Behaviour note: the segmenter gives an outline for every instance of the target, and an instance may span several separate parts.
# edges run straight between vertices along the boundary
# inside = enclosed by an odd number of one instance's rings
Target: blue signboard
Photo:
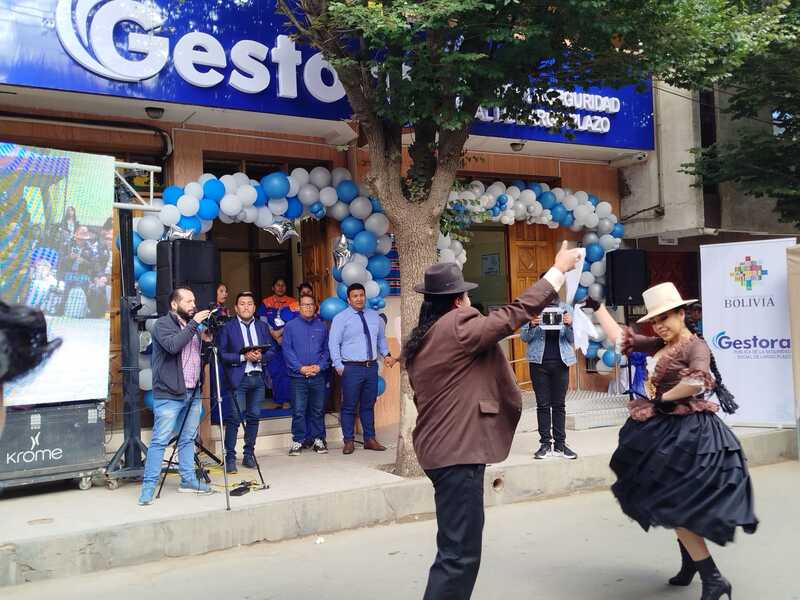
[[[332,120],[349,119],[351,111],[335,72],[318,51],[294,45],[282,15],[276,14],[274,0],[223,1],[210,0],[41,0],[34,3],[10,1],[0,9],[0,83],[49,89]],[[506,124],[492,109],[480,110],[473,132],[478,135],[575,143],[622,148],[652,149],[652,93],[638,94],[631,88],[620,90],[593,90],[575,97],[577,135],[571,140],[548,132],[546,113],[538,126]]]

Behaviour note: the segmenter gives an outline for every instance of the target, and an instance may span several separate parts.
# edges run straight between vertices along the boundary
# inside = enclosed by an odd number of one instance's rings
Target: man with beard
[[[209,334],[200,331],[200,324],[209,316],[210,310],[196,310],[194,293],[187,287],[177,287],[170,295],[170,312],[157,320],[152,331],[153,349],[151,360],[154,422],[151,442],[148,448],[139,505],[149,505],[153,501],[162,466],[164,451],[174,432],[184,425],[177,442],[180,478],[179,492],[202,494],[212,494],[211,487],[197,479],[194,467],[194,443],[202,409],[200,391],[202,377],[201,356],[201,341],[211,341]]]

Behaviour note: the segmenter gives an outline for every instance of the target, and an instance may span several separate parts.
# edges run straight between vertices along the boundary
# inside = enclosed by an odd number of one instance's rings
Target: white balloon
[[[457,255],[463,251],[464,251],[464,249],[463,244],[459,241],[454,239],[451,243],[450,249]]]
[[[332,170],[331,174],[332,180],[332,184],[334,187],[343,181],[348,180],[352,180],[352,176],[349,170],[345,168],[341,167],[337,167]]]
[[[198,182],[201,186],[206,182],[212,179],[216,179],[216,176],[210,173],[204,173],[198,178]]]
[[[605,259],[592,263],[590,269],[592,274],[597,278],[601,277],[605,275],[606,269],[606,263]]]
[[[557,187],[550,190],[555,196],[556,198],[559,202],[562,202],[566,196],[565,192],[562,188],[558,187]]]
[[[220,178],[220,182],[224,185],[226,193],[230,194],[234,194],[238,187],[238,183],[233,175],[227,174],[229,175],[224,175]]]
[[[380,286],[375,280],[371,280],[366,282],[365,287],[364,285],[367,298],[370,299],[380,296]]]
[[[485,184],[479,180],[474,180],[468,185],[476,194],[478,196],[483,195],[486,190]]]
[[[252,207],[255,203],[257,199],[257,193],[254,187],[248,183],[237,188],[236,195],[240,200],[243,207]]]
[[[327,215],[332,217],[338,221],[342,221],[350,215],[350,207],[346,203],[339,201],[327,210]]]
[[[574,211],[577,207],[579,203],[577,199],[574,195],[569,195],[564,198],[563,203],[564,207],[570,210]]]
[[[314,168],[313,168],[309,175],[309,181],[320,189],[330,186],[332,179],[330,171],[324,167],[319,166]]]
[[[590,272],[586,271],[581,273],[580,278],[580,285],[588,288],[590,286],[595,282],[595,276]]]
[[[591,206],[583,204],[584,205],[578,205],[574,210],[574,216],[577,222],[578,221],[583,223],[595,212]]]
[[[291,171],[290,175],[297,183],[300,188],[309,183],[310,179],[309,173],[306,169],[302,168],[296,168]]]
[[[599,220],[598,216],[593,213],[589,215],[585,221],[586,225],[587,228],[592,229],[596,228],[598,226]]]
[[[377,242],[376,253],[384,255],[388,254],[392,248],[392,239],[389,235],[385,235],[378,238]]]
[[[288,209],[288,200],[285,198],[280,198],[278,199],[269,199],[268,204],[269,210],[275,215],[284,215]]]
[[[235,217],[233,216],[228,215],[224,212],[220,211],[217,218],[223,223],[228,224],[235,222]]]
[[[369,280],[367,277],[368,273],[362,265],[352,262],[347,262],[342,269],[341,273],[343,282],[348,286],[357,283],[364,283]]]
[[[528,208],[528,213],[533,216],[540,216],[544,211],[542,204],[538,200],[534,200]]]
[[[358,185],[357,183],[358,191],[358,195],[360,196],[369,197],[371,196],[371,192],[368,187],[365,183],[359,183]]]
[[[523,220],[527,218],[528,214],[526,206],[525,206],[520,203],[516,203],[513,209],[514,211],[515,220]]]
[[[180,219],[181,215],[180,211],[177,206],[168,204],[167,204],[162,207],[158,218],[163,225],[168,227],[176,225]]]
[[[358,264],[366,268],[369,260],[367,256],[359,253],[351,253],[350,263],[351,262]]]
[[[443,263],[451,263],[456,262],[455,255],[451,249],[447,249],[440,251],[438,262]]]
[[[250,185],[250,179],[245,173],[241,172],[236,172],[233,176],[237,183],[237,188],[243,185]]]
[[[201,233],[206,233],[212,229],[213,227],[214,221],[212,220],[202,220],[201,218]]]
[[[152,371],[149,367],[145,369],[142,369],[139,373],[139,387],[141,390],[148,391],[152,390]]]
[[[241,212],[243,207],[241,200],[237,195],[231,193],[224,195],[220,202],[220,208],[221,212],[231,217],[235,217]]]
[[[579,202],[580,203],[589,201],[588,200],[588,193],[584,191],[578,191],[573,194]]]
[[[330,186],[324,187],[319,191],[319,200],[324,206],[329,207],[333,206],[338,200],[338,195],[335,188]]]
[[[137,250],[137,257],[144,263],[150,265],[155,265],[156,263],[158,241],[153,239],[146,239],[139,243]]]
[[[612,231],[614,226],[609,219],[605,218],[600,218],[598,222],[597,228],[597,232],[601,237],[608,234]]]
[[[471,190],[465,190],[459,193],[459,199],[461,200],[472,201],[476,200],[478,196]]]
[[[483,194],[480,198],[480,202],[483,207],[487,209],[493,208],[496,204],[496,199],[494,196],[487,194]]]
[[[569,227],[571,231],[575,232],[579,232],[583,229],[583,225],[576,221]]]
[[[596,213],[599,218],[604,218],[609,216],[612,212],[612,207],[610,203],[604,201],[597,204]]]
[[[299,189],[297,197],[303,205],[309,206],[319,201],[320,195],[319,189],[315,186],[311,184],[304,184]]]
[[[199,209],[199,200],[195,197],[184,193],[177,201],[176,205],[181,214],[185,216],[195,216]]]
[[[243,209],[244,217],[243,215],[242,221],[248,223],[254,223],[259,213],[259,207],[250,206]]]
[[[379,237],[388,233],[390,225],[387,217],[382,213],[374,213],[367,218],[365,222],[365,228],[370,231],[378,237]]]
[[[372,203],[367,197],[356,197],[350,204],[350,213],[355,217],[364,220],[372,213]]]
[[[164,206],[165,204],[162,198],[158,198],[154,197],[151,202],[150,205],[153,207],[157,207],[159,208]]]
[[[439,237],[437,241],[437,250],[449,249],[451,245],[452,241],[449,235],[444,235],[439,231]]]
[[[500,218],[501,223],[505,225],[509,225],[513,224],[515,218],[504,215]]]
[[[137,231],[143,239],[157,240],[162,237],[164,228],[158,216],[149,214],[140,218],[138,224]]]
[[[287,178],[289,182],[289,192],[287,193],[287,197],[296,197],[298,193],[301,186],[300,185],[295,178],[290,175]]]
[[[184,188],[184,194],[192,196],[198,199],[198,200],[202,198],[204,194],[203,186],[198,182],[189,182]]]
[[[505,193],[505,185],[499,182],[495,182],[487,188],[485,193],[489,194],[495,197]]]
[[[600,237],[599,242],[602,248],[607,252],[615,249],[615,238],[609,234],[605,234]]]
[[[593,283],[589,288],[589,296],[593,299],[597,301],[602,301],[604,292],[603,286],[597,283]]]
[[[156,314],[157,310],[156,299],[143,296],[141,296],[141,307],[137,314],[143,316],[147,316]]]
[[[518,187],[514,186],[510,186],[506,189],[506,193],[510,198],[515,199],[515,200],[519,198],[522,192]]]
[[[263,228],[267,227],[273,224],[274,220],[274,216],[267,206],[257,207],[258,214],[254,222],[258,227]]]

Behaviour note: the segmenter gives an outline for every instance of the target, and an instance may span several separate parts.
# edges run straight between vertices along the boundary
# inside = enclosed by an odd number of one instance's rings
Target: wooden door
[[[328,294],[328,280],[330,279],[328,255],[329,254],[324,222],[306,218],[301,225],[301,246],[303,273],[303,279],[312,285],[317,301],[323,300]]]

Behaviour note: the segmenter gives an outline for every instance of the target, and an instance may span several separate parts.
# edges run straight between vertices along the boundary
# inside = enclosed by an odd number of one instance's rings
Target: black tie
[[[371,337],[369,330],[363,311],[358,311],[363,327],[364,334],[366,339],[368,354],[368,361],[374,360]]]
[[[243,322],[247,334],[248,342],[249,346],[252,347],[254,346],[250,330],[250,325],[254,322],[252,321],[249,323],[245,323]]]

